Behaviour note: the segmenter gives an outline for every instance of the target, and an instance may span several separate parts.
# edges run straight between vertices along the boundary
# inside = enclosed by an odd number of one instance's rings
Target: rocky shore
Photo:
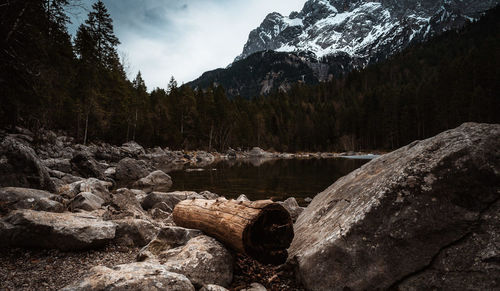
[[[176,204],[185,199],[226,199],[214,193],[206,192],[168,192],[173,183],[167,172],[174,170],[204,167],[221,160],[296,158],[321,158],[320,154],[301,154],[297,155],[270,153],[257,148],[247,151],[230,150],[224,154],[199,151],[187,152],[157,148],[146,149],[134,142],[113,146],[105,143],[85,145],[78,144],[70,137],[50,131],[42,131],[35,134],[26,129],[16,128],[15,133],[0,132],[0,244],[1,278],[0,289],[15,290],[52,290],[56,289],[81,290],[111,288],[122,288],[121,282],[135,289],[150,289],[157,285],[170,290],[225,290],[224,287],[235,289],[261,290],[260,280],[270,289],[297,289],[293,275],[290,271],[287,278],[278,278],[273,267],[263,266],[247,256],[237,255],[217,241],[199,231],[176,227],[170,215]],[[295,220],[302,210],[293,197],[279,203],[288,208]],[[248,200],[243,194],[238,200]]]
[[[341,179],[315,197],[307,208],[300,207],[293,197],[281,202],[295,222],[295,237],[290,248],[287,264],[276,267],[264,266],[243,255],[237,254],[218,241],[197,230],[175,226],[171,214],[176,204],[185,199],[226,199],[212,192],[169,191],[172,184],[168,171],[190,167],[202,167],[222,159],[271,158],[330,158],[337,154],[274,154],[255,148],[250,151],[231,150],[226,153],[186,152],[157,148],[147,149],[131,141],[119,147],[103,144],[79,145],[71,138],[49,131],[34,134],[20,127],[13,133],[0,132],[0,290],[119,290],[124,289],[163,290],[330,290],[463,288],[468,289],[497,289],[500,285],[500,248],[500,126],[468,123],[427,140],[415,142],[394,152],[381,156]],[[249,199],[242,195],[239,200]]]

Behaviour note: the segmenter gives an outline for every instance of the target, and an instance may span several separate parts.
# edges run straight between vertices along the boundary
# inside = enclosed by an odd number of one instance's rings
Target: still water
[[[369,161],[365,159],[348,159],[338,158],[336,159],[302,159],[259,161],[223,161],[203,169],[192,169],[180,171],[170,172],[173,182],[172,191],[180,190],[199,191],[207,190],[229,198],[235,198],[244,193],[250,200],[269,199],[283,200],[289,197],[296,197],[299,203],[303,204],[305,197],[313,198],[316,194],[324,190],[339,178],[349,173]]]

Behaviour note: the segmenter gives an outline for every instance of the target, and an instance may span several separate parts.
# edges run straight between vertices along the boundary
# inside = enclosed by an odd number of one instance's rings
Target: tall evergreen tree
[[[103,2],[100,0],[93,4],[92,8],[85,23],[89,32],[95,43],[95,48],[97,53],[97,57],[101,64],[109,66],[111,64],[117,61],[118,57],[116,50],[116,46],[120,43],[117,37],[114,35],[113,22]]]
[[[132,140],[135,140],[136,136],[137,125],[140,111],[143,116],[143,120],[146,116],[146,112],[148,111],[147,101],[148,97],[147,88],[143,79],[140,71],[139,71],[132,83],[134,89],[133,100],[131,104],[132,108],[131,112],[133,115],[133,127]]]

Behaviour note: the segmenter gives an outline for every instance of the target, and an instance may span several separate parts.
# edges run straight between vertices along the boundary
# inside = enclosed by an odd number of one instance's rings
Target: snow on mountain
[[[475,20],[486,10],[498,4],[499,0],[380,0],[376,1],[364,0],[308,0],[300,12],[294,12],[287,16],[276,13],[269,14],[258,28],[252,31],[242,53],[236,60],[241,60],[256,52],[267,50],[272,50],[280,52],[304,52],[313,53],[317,58],[345,54],[363,65],[376,61],[402,49],[414,41],[421,41],[434,34],[461,26],[467,21]]]
[[[288,17],[274,12],[267,16],[259,27],[251,31],[242,53],[228,68],[206,72],[197,79],[189,83],[194,88],[206,88],[214,84],[223,86],[230,96],[239,96],[249,97],[267,94],[275,90],[286,90],[298,82],[314,84],[342,76],[351,71],[382,60],[414,43],[418,43],[445,31],[459,28],[467,22],[477,19],[487,10],[499,4],[500,0],[308,0],[300,12],[292,12]]]

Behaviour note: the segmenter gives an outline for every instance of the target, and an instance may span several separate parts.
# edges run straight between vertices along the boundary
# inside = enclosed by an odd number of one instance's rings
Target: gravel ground
[[[92,267],[100,265],[110,267],[120,264],[135,262],[139,248],[125,248],[113,246],[109,246],[103,249],[80,252],[65,252],[54,250],[0,249],[0,290],[57,290],[83,278]],[[286,268],[263,265],[251,258],[237,254],[233,281],[229,289],[236,291],[249,287],[251,283],[257,282],[263,285],[270,291],[279,290],[302,291],[303,287],[295,281],[292,271]]]
[[[35,250],[13,249],[0,249],[0,290],[57,290],[67,285],[84,277],[87,272],[93,267],[99,265],[103,265],[109,267],[119,264],[134,262],[139,249],[137,248],[120,248],[112,246],[99,250],[81,252],[63,252],[56,250]]]
[[[305,290],[300,283],[297,282],[292,270],[285,265],[279,266],[264,265],[249,257],[244,255],[238,254],[236,258],[233,281],[229,289],[236,291],[249,287],[251,283],[259,283],[266,287],[269,291],[280,291],[284,290],[291,291],[301,291]]]

